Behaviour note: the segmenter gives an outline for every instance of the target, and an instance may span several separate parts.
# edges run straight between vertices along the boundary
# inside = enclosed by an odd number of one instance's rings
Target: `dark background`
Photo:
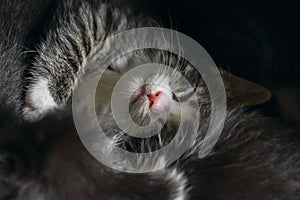
[[[145,7],[158,21],[166,27],[170,27],[186,34],[200,43],[208,52],[214,60],[217,65],[237,75],[260,84],[264,86],[273,92],[273,97],[271,101],[259,107],[266,115],[285,118],[287,122],[300,122],[300,83],[299,78],[300,72],[299,61],[300,27],[300,21],[299,3],[295,1],[217,1],[167,0],[161,1],[157,0],[145,0]],[[285,99],[279,104],[278,99]]]

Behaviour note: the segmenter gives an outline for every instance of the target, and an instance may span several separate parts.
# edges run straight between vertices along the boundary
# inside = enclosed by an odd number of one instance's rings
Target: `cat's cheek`
[[[57,108],[58,106],[55,102],[49,91],[48,84],[48,80],[46,79],[41,78],[31,85],[26,95],[24,107],[22,111],[23,113],[23,117],[25,121],[34,122],[39,120],[49,113],[51,111]]]

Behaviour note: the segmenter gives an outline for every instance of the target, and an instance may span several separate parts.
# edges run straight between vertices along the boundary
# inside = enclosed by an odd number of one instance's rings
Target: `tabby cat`
[[[143,64],[155,61],[176,69],[189,80],[194,90],[192,94],[175,81],[176,75],[156,71],[160,76],[141,77],[131,81],[132,85],[141,85],[142,88],[127,87],[131,91],[137,91],[137,95],[131,99],[130,108],[133,120],[142,125],[147,122],[147,113],[154,109],[159,113],[163,110],[167,110],[167,122],[159,134],[155,137],[141,140],[124,135],[115,123],[110,109],[104,110],[105,102],[101,102],[97,115],[104,130],[112,137],[121,136],[121,141],[111,144],[133,152],[145,152],[154,151],[163,145],[157,136],[162,136],[166,144],[174,134],[177,124],[176,106],[179,100],[185,102],[187,111],[183,114],[188,114],[195,104],[199,105],[202,117],[193,144],[177,161],[159,171],[142,174],[132,174],[118,171],[105,166],[90,155],[79,139],[70,115],[58,120],[51,117],[34,124],[15,122],[15,115],[9,119],[6,114],[0,119],[0,198],[24,200],[41,199],[61,200],[76,199],[171,199],[175,200],[196,199],[299,199],[299,141],[294,132],[285,128],[276,120],[267,118],[255,113],[248,113],[243,106],[261,103],[270,98],[270,94],[263,88],[224,72],[223,76],[229,101],[225,125],[219,140],[211,153],[203,158],[199,157],[200,145],[207,130],[210,118],[211,106],[207,88],[201,77],[190,64],[176,55],[160,51],[145,50],[128,55],[123,63],[112,64],[106,71],[105,77],[118,78],[136,63]],[[1,19],[0,51],[1,77],[0,87],[1,95],[1,103],[26,121],[37,121],[54,111],[64,109],[70,100],[75,88],[79,85],[85,74],[88,58],[95,48],[102,50],[97,56],[105,58],[107,45],[101,49],[102,42],[109,36],[132,28],[155,25],[153,21],[135,13],[119,2],[88,0],[80,1],[70,0],[48,1],[35,6],[36,12],[26,12],[27,3],[15,1],[5,1],[0,7],[2,12]],[[28,15],[28,21],[20,22],[24,15]],[[161,164],[166,160],[163,155],[159,155]],[[101,98],[103,87],[97,94]],[[159,99],[150,96],[157,93]],[[147,168],[147,161],[143,161],[143,166]],[[156,87],[162,83],[167,87]],[[54,112],[54,118],[60,115]],[[170,90],[178,89],[173,94]],[[41,11],[47,11],[45,16]]]

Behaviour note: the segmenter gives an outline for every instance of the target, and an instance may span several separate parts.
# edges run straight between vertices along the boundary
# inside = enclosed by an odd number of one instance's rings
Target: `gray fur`
[[[31,0],[25,2],[20,0],[5,0],[1,2],[0,9],[0,81],[0,110],[6,109],[18,115],[19,115],[23,102],[22,94],[24,90],[24,73],[28,66],[24,62],[27,53],[33,51],[26,48],[27,40],[26,42],[27,35],[30,31],[30,27],[38,16],[40,11],[43,10],[44,5],[47,5],[48,1],[46,0],[39,1]]]
[[[123,3],[115,3],[112,1],[88,1],[66,0],[60,2],[50,25],[52,27],[46,35],[46,39],[41,41],[36,50],[36,54],[33,59],[33,63],[28,70],[29,77],[25,77],[27,84],[27,95],[30,95],[32,85],[42,78],[48,79],[48,89],[53,99],[57,105],[54,109],[58,109],[65,106],[70,98],[73,91],[80,80],[85,68],[87,57],[97,45],[104,41],[108,37],[119,32],[144,25],[148,23],[139,16],[135,16],[127,7],[122,7]],[[105,46],[101,56],[106,57]],[[31,100],[29,96],[29,105]],[[50,109],[45,111],[49,113]]]
[[[169,200],[194,199],[298,199],[300,192],[299,156],[300,146],[296,134],[279,125],[278,121],[266,118],[254,113],[247,113],[238,108],[229,108],[225,126],[220,139],[212,152],[207,157],[199,159],[198,155],[201,142],[206,131],[209,120],[210,106],[206,102],[209,97],[200,77],[188,68],[188,63],[183,63],[181,70],[194,86],[200,99],[202,119],[195,142],[181,158],[170,166],[159,172],[147,174],[128,174],[115,171],[104,166],[93,158],[82,145],[77,135],[72,119],[68,118],[62,121],[48,119],[35,124],[21,124],[13,122],[12,118],[2,117],[0,129],[0,199],[30,200],[34,199],[41,200],[105,199],[109,200],[156,199]],[[38,78],[43,77],[49,80],[49,89],[56,103],[61,106],[65,105],[69,99],[84,70],[86,58],[95,47],[108,35],[133,27],[139,26],[139,19],[131,20],[129,13],[106,4],[98,4],[94,1],[61,1],[55,9],[54,16],[51,16],[49,29],[36,45],[32,50],[36,52],[28,63],[23,57],[25,40],[29,31],[25,28],[30,25],[16,26],[17,22],[11,16],[12,26],[1,20],[0,62],[1,68],[0,97],[4,105],[11,104],[18,112],[24,105],[23,92],[27,93]],[[118,134],[119,130],[112,121],[111,113],[101,113],[102,125],[112,135]],[[148,60],[160,58],[161,52],[156,53],[142,52]],[[145,148],[136,148],[137,142],[129,140],[131,149],[145,151]],[[160,146],[155,141],[144,141],[146,147]],[[11,3],[18,11],[23,10],[20,2]],[[172,136],[172,129],[166,128],[162,131]],[[171,60],[176,63],[177,57],[171,55]],[[141,166],[147,167],[148,162],[142,161]],[[170,118],[170,126],[176,125]],[[93,26],[96,19],[97,29]],[[27,85],[24,87],[24,77]],[[7,7],[0,7],[3,11]],[[10,3],[6,0],[5,5]],[[60,85],[64,86],[62,91]]]

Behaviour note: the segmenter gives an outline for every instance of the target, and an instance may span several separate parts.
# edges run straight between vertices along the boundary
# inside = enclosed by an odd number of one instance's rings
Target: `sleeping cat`
[[[135,174],[122,172],[109,168],[91,156],[85,148],[78,137],[72,119],[56,120],[50,118],[36,124],[24,124],[18,128],[11,120],[1,126],[1,145],[2,149],[1,166],[1,199],[83,199],[173,199],[177,200],[190,199],[297,199],[299,194],[299,160],[299,143],[295,133],[289,131],[280,125],[277,120],[269,119],[254,113],[248,113],[240,109],[229,108],[224,129],[217,144],[211,153],[203,158],[199,158],[200,144],[208,128],[210,107],[209,102],[200,103],[202,117],[195,141],[182,157],[169,166],[154,172],[142,174]],[[155,152],[155,146],[161,147],[159,142],[154,137],[147,140],[138,140],[134,138],[125,138],[123,144],[118,141],[114,144],[129,151],[138,152],[148,152],[141,146],[150,144],[149,149]],[[104,131],[109,135],[120,135],[120,129],[115,123],[111,112],[104,110],[98,113],[99,120]],[[160,109],[159,104],[161,100],[157,99],[150,107],[150,99],[145,98],[147,93],[138,96],[140,102],[132,101],[132,106],[144,104],[147,113],[152,109]],[[201,99],[209,99],[206,87],[199,76],[200,82],[193,86],[203,88],[202,92],[198,93]],[[160,90],[167,92],[165,88],[161,88],[154,85],[147,85],[149,91]],[[162,130],[161,135],[173,135],[173,131],[166,127]],[[178,99],[169,96],[167,103],[173,105],[177,104]],[[149,61],[153,59],[153,54],[144,54],[143,60]],[[194,101],[193,96],[187,96],[184,101],[189,105]],[[163,165],[166,158],[162,154],[159,162],[155,165]],[[113,68],[112,71],[107,69],[107,76],[113,75],[117,69]],[[171,77],[166,73],[160,74],[172,80],[177,77]],[[167,125],[173,122],[175,118],[169,116]],[[142,163],[143,168],[150,164],[147,160]],[[105,149],[106,155],[111,156],[109,149]],[[149,81],[156,83],[161,83],[153,78]],[[191,77],[197,74],[191,73],[190,80],[198,80]],[[172,86],[183,87],[170,82]],[[141,117],[137,118],[132,118],[136,120],[144,120]],[[165,109],[168,104],[160,104]],[[122,163],[118,163],[120,167],[125,167]],[[143,79],[150,77],[139,77]]]
[[[199,159],[200,144],[208,127],[210,110],[209,95],[201,76],[191,68],[190,63],[183,61],[177,56],[165,52],[149,50],[135,53],[123,62],[110,66],[106,72],[108,77],[122,75],[122,71],[134,63],[148,63],[154,60],[176,69],[182,73],[194,88],[193,95],[188,92],[180,94],[186,88],[172,80],[177,78],[167,73],[160,73],[161,77],[139,77],[142,83],[132,80],[132,85],[141,85],[143,88],[129,88],[137,91],[130,103],[133,119],[142,125],[147,119],[145,112],[166,110],[168,115],[166,126],[162,129],[161,134],[167,144],[174,131],[170,126],[176,126],[177,113],[170,108],[177,105],[178,100],[186,102],[189,110],[195,104],[199,104],[202,116],[194,142],[182,157],[164,169],[146,174],[132,174],[117,171],[107,167],[94,159],[84,147],[78,137],[72,119],[68,117],[61,121],[50,118],[34,124],[19,124],[3,117],[0,126],[1,137],[0,188],[0,199],[48,199],[55,200],[82,199],[171,199],[175,200],[190,199],[299,199],[299,142],[294,133],[280,126],[277,120],[269,119],[257,114],[244,111],[239,105],[251,105],[263,102],[270,97],[267,91],[256,85],[224,73],[225,86],[230,100],[224,129],[217,144],[209,155]],[[38,41],[27,41],[36,48],[27,50],[35,53],[22,57],[22,45],[27,43],[15,35],[23,38],[27,31],[14,31],[15,26],[8,28],[7,40],[1,40],[1,70],[4,80],[12,80],[1,83],[2,101],[15,106],[16,112],[29,121],[37,121],[53,110],[64,108],[84,73],[88,55],[107,37],[121,31],[150,24],[144,17],[137,17],[122,6],[104,1],[66,1],[54,2],[45,32],[40,35]],[[120,129],[115,123],[109,108],[108,111],[102,110],[97,113],[104,130],[111,136],[120,136],[121,140],[111,145],[135,152],[155,151],[155,147],[161,148],[161,144],[157,137],[143,140],[120,135]],[[26,87],[18,95],[12,94],[12,90],[21,89],[25,82]],[[20,70],[10,70],[13,65],[20,66]],[[178,88],[174,96],[169,89]],[[158,165],[163,164],[165,158],[161,155],[161,163],[154,163]],[[165,88],[158,87],[163,79]],[[105,56],[105,47],[103,53],[97,56]],[[7,77],[16,77],[15,81]],[[248,99],[253,94],[255,99]],[[151,163],[144,162],[144,167]],[[16,45],[10,46],[11,41]],[[144,148],[144,143],[149,148]]]

